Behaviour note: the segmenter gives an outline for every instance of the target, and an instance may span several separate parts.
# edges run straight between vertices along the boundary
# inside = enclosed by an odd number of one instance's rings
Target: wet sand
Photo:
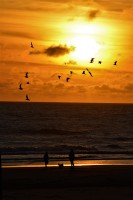
[[[54,167],[28,167],[2,168],[2,178],[3,196],[3,200],[58,200],[62,199],[67,200],[125,200],[133,200],[133,165],[93,165],[89,166],[76,166],[74,169],[69,166],[65,166],[64,168]]]

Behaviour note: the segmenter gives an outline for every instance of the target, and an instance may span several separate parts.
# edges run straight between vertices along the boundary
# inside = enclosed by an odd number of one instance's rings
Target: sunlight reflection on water
[[[133,165],[133,160],[78,160],[76,161],[75,162],[75,166],[83,166],[98,165]],[[12,167],[10,168],[19,167],[44,167],[44,164],[40,163],[36,163],[26,164],[19,163],[16,165],[11,165],[3,166],[3,168],[8,168]],[[59,164],[63,163],[64,166],[70,166],[70,162],[68,161],[62,161],[64,162],[58,161],[60,162],[56,161],[53,161],[49,163],[48,166],[49,167],[58,167],[58,163]]]

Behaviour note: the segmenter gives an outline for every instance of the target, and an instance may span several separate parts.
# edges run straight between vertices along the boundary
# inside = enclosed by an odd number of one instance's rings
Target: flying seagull
[[[31,43],[31,48],[34,48],[32,41]]]
[[[85,71],[83,71],[82,74],[85,74]]]
[[[27,94],[26,96],[26,100],[29,101],[30,100]]]
[[[59,74],[58,76],[59,80],[61,77]]]
[[[90,63],[93,63],[95,58],[91,58]]]
[[[92,76],[93,77],[92,73],[89,71],[88,71],[91,77]]]
[[[70,78],[71,77],[67,77],[66,80],[68,82]]]
[[[117,63],[117,61],[115,61],[114,64],[115,66]]]
[[[22,90],[23,90],[22,86],[21,85],[23,84],[20,84],[19,89]]]
[[[28,78],[28,72],[26,72],[25,78]]]
[[[86,69],[91,76],[93,77],[92,73],[90,72],[88,68],[86,68]]]

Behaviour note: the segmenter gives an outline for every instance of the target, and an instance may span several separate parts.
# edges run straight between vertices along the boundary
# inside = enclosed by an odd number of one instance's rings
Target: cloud
[[[110,1],[108,0],[95,0],[93,1],[100,5],[101,6],[105,9],[109,11],[121,12],[129,8],[133,7],[133,3],[132,0],[127,0],[129,1],[125,0]]]
[[[44,51],[36,50],[32,51],[30,51],[29,54],[31,55],[35,55],[44,54]]]
[[[133,83],[130,83],[126,85],[125,88],[126,91],[131,92],[133,93]]]
[[[49,96],[53,98],[54,97],[59,97],[57,98],[64,97],[62,98],[67,97],[65,98],[70,97],[68,98],[72,97],[75,97],[76,94],[76,97],[86,95],[87,91],[85,87],[82,85],[74,85],[66,83],[67,82],[61,83],[63,82],[59,83],[51,82],[52,83],[48,82],[45,82],[43,86],[43,87],[40,88],[40,92],[43,94],[45,94],[45,96]]]
[[[46,54],[48,56],[53,57],[57,57],[62,56],[66,54],[68,54],[76,49],[75,48],[74,46],[67,47],[67,45],[59,45],[57,46],[51,46],[44,50],[40,51],[41,50],[30,51],[29,54],[36,54],[34,55],[42,54]]]
[[[92,6],[94,7],[96,5],[102,7],[106,10],[119,12],[132,7],[133,5],[132,0],[119,0],[115,1],[105,0],[90,0],[92,1],[84,0],[68,0],[64,1],[60,0],[38,0],[28,0],[30,1],[25,0],[21,1],[15,0],[4,0],[0,7],[1,10],[6,9],[15,10],[24,10],[33,11],[54,12],[66,11],[66,8],[68,12],[72,10],[68,8],[71,7],[87,7],[85,8]]]
[[[38,39],[38,37],[32,34],[31,34],[24,32],[11,31],[7,30],[9,31],[1,31],[1,33],[0,34],[4,36],[18,37],[20,38],[33,39]]]
[[[94,20],[95,18],[99,16],[100,12],[99,10],[89,10],[87,14],[87,15],[88,20]]]
[[[63,98],[64,94],[65,96],[66,90],[64,83],[60,83],[56,84],[51,82],[52,83],[48,82],[45,82],[42,87],[39,87],[41,88],[37,91],[40,92],[43,96],[45,93],[45,97],[56,98],[54,97],[62,96]]]
[[[67,47],[67,45],[61,46],[63,45],[58,45],[60,46],[52,46],[46,49],[45,52],[48,56],[59,57],[57,56],[62,56],[66,54],[68,54],[76,49],[75,48],[74,46]]]
[[[70,60],[64,64],[71,65],[77,65],[77,62],[73,60]]]
[[[0,10],[7,9],[5,10],[9,9],[14,11],[15,10],[21,11],[26,10],[24,11],[29,11],[38,12],[36,11],[45,12],[52,12],[56,13],[61,12],[62,14],[62,12],[66,13],[67,12],[65,11],[70,12],[78,6],[86,5],[86,1],[85,3],[81,0],[66,0],[65,2],[61,0],[42,0],[28,0],[30,1],[24,0],[21,2],[17,0],[13,0],[9,1],[10,0],[4,0],[4,3],[1,5]]]
[[[112,87],[105,84],[104,84],[100,86],[95,86],[94,88],[95,90],[100,92],[101,93],[111,93],[109,94],[113,93],[117,94],[120,93],[118,94],[128,93],[133,94],[133,83],[129,83],[125,86],[121,87]]]
[[[122,92],[122,90],[120,89],[116,89],[118,88],[111,87],[107,85],[104,84],[100,86],[95,86],[95,88],[97,91],[104,92],[110,92],[108,93],[112,92],[115,93]]]

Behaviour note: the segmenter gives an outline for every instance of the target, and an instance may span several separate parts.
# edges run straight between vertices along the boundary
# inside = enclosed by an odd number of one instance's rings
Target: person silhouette
[[[49,160],[48,152],[45,152],[44,156],[43,159],[44,157],[45,167],[47,167]]]
[[[71,167],[74,167],[74,163],[75,155],[73,149],[71,149],[69,154],[69,158],[71,165]]]

